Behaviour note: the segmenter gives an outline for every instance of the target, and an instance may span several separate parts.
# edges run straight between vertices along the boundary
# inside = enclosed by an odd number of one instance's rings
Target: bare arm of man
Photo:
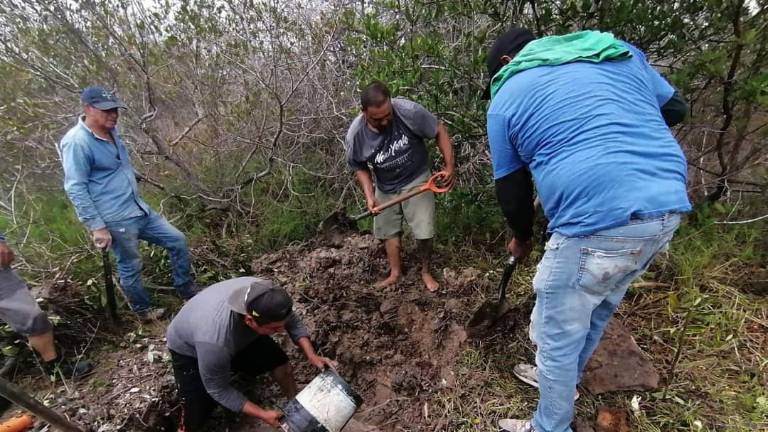
[[[455,182],[455,163],[452,142],[448,133],[447,129],[441,121],[438,126],[436,138],[438,147],[444,159],[445,165],[443,170],[446,174],[442,178],[443,185],[452,188]]]
[[[360,169],[355,171],[356,176],[359,183],[364,193],[366,198],[367,208],[374,214],[378,213],[374,208],[379,204],[376,200],[372,176],[368,169]]]
[[[298,340],[298,345],[302,350],[305,356],[310,363],[322,370],[326,367],[329,367],[333,369],[337,367],[338,363],[332,360],[325,357],[320,356],[316,353],[309,337],[303,337]]]

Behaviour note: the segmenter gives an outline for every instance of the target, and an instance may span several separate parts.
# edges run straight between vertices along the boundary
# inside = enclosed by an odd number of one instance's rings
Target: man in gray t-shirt
[[[208,430],[206,422],[217,405],[258,418],[277,428],[281,413],[276,410],[265,409],[251,402],[230,383],[233,372],[251,376],[269,372],[288,398],[294,397],[297,389],[287,355],[269,335],[280,332],[287,332],[293,341],[303,352],[309,362],[318,368],[335,367],[335,362],[317,355],[310,340],[308,331],[300,319],[292,310],[293,303],[286,292],[268,280],[254,277],[240,277],[211,285],[187,302],[172,321],[167,331],[167,344],[171,354],[174,375],[182,405],[182,430],[189,432]]]
[[[421,275],[427,289],[434,293],[440,286],[429,271],[434,233],[434,196],[432,192],[423,193],[398,205],[379,211],[377,206],[408,192],[426,182],[429,176],[430,161],[425,139],[435,139],[445,162],[441,183],[449,187],[453,185],[455,168],[452,145],[446,128],[435,116],[419,104],[403,98],[390,98],[390,93],[385,84],[375,81],[363,90],[360,97],[362,112],[353,121],[347,133],[345,143],[348,164],[353,169],[366,197],[367,207],[374,215],[374,236],[384,241],[391,272],[386,279],[377,283],[376,287],[385,287],[397,283],[401,275],[400,249],[403,217],[407,221],[418,244],[421,263]]]

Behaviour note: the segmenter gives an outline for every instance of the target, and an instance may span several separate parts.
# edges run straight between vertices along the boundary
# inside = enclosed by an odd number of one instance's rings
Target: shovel
[[[324,219],[318,227],[318,232],[325,234],[338,230],[351,230],[356,226],[356,222],[395,205],[428,191],[436,193],[444,193],[449,191],[450,187],[443,187],[438,185],[437,180],[446,174],[441,171],[431,176],[426,183],[394,199],[379,205],[373,211],[369,210],[361,214],[351,217],[348,216],[341,211],[337,211]]]
[[[466,326],[467,333],[471,336],[476,336],[491,328],[499,319],[512,308],[506,301],[506,288],[517,265],[516,257],[511,257],[507,260],[502,277],[499,284],[499,292],[497,300],[486,300],[473,314]]]
[[[109,255],[109,251],[105,248],[101,250],[103,264],[105,287],[105,295],[107,316],[112,324],[117,324],[119,320],[117,311],[117,307],[111,261]]]

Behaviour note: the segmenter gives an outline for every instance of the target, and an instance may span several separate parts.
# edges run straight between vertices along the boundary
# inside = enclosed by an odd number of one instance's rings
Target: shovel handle
[[[119,318],[117,312],[117,306],[115,294],[115,288],[113,279],[111,262],[108,250],[104,247],[101,251],[104,274],[105,289],[106,311],[110,321],[114,324],[118,322]]]
[[[430,190],[422,186],[418,188],[410,191],[394,199],[384,203],[376,207],[377,213],[387,208],[391,207],[395,205],[403,202],[428,190]],[[370,209],[364,213],[353,217],[352,220],[357,221],[364,218],[372,215],[373,213]]]
[[[396,198],[377,206],[375,209],[377,213],[383,210],[408,200],[422,193],[429,191],[436,193],[443,193],[448,192],[450,188],[439,186],[436,182],[446,174],[442,171],[431,176],[427,182]],[[353,217],[352,220],[356,221],[372,215],[372,211],[369,210],[364,213]]]
[[[517,261],[514,256],[510,256],[507,261],[504,270],[502,277],[500,281],[499,290],[499,297],[498,301],[500,305],[505,300],[506,296],[506,289],[510,279],[517,265]]]

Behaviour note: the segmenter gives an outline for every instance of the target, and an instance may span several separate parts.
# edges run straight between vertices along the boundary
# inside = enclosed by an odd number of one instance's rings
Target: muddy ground
[[[318,348],[323,354],[337,359],[341,365],[340,372],[364,398],[365,405],[356,419],[384,430],[445,430],[447,420],[429,413],[429,405],[440,390],[461,385],[454,375],[454,365],[467,340],[463,325],[477,302],[476,291],[491,288],[478,271],[471,269],[460,272],[444,268],[446,276],[438,294],[429,293],[422,286],[418,270],[413,267],[399,285],[382,290],[373,287],[373,283],[386,274],[386,262],[379,244],[370,235],[354,235],[341,242],[340,247],[326,246],[315,247],[297,246],[257,258],[253,265],[254,273],[273,278],[289,289],[313,333]]]
[[[449,268],[437,261],[436,272],[442,285],[438,293],[429,293],[422,286],[413,251],[404,251],[406,276],[398,285],[383,290],[374,288],[372,284],[386,274],[386,262],[382,246],[369,235],[356,234],[330,244],[308,243],[296,245],[254,259],[252,273],[279,281],[291,294],[321,354],[339,360],[339,371],[365,400],[349,432],[493,430],[488,428],[496,419],[474,419],[472,404],[503,403],[509,394],[518,394],[522,414],[531,409],[536,400],[516,390],[489,388],[489,379],[494,371],[463,367],[472,351],[502,352],[511,343],[521,346],[516,358],[501,357],[495,367],[508,373],[515,361],[531,360],[533,353],[527,340],[526,329],[533,300],[528,286],[512,283],[510,297],[514,304],[513,309],[488,337],[469,340],[463,327],[474,308],[495,291],[503,263],[502,259],[486,273],[473,268]],[[99,318],[71,312],[72,304],[61,306],[61,287],[53,287],[52,306],[69,319],[62,328],[77,329],[78,335],[64,333],[64,337],[98,363],[95,375],[82,382],[58,386],[43,382],[34,371],[25,371],[14,379],[50,405],[87,428],[99,431],[171,431],[179,412],[168,355],[163,335],[166,322],[143,327],[129,320],[116,329],[104,324],[91,324]],[[280,406],[283,402],[275,386],[263,379],[247,393],[260,404]],[[238,416],[220,413],[215,422],[219,431],[268,431],[253,421],[239,422]],[[294,363],[300,385],[307,384],[316,373],[284,336],[282,340]],[[489,397],[495,390],[498,397]]]

